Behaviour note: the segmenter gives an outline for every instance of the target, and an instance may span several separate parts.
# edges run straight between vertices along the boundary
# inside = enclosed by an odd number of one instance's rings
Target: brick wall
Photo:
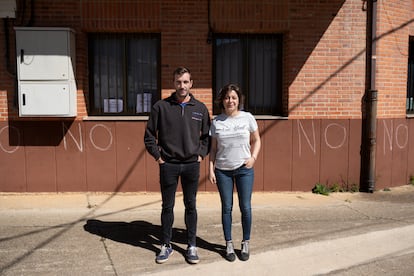
[[[389,118],[401,118],[405,117],[407,85],[408,43],[409,45],[409,29],[412,12],[412,5],[411,1],[380,1],[378,8],[378,20],[382,23],[378,25],[377,34],[378,38],[377,55],[377,78],[378,100],[378,117]]]
[[[289,42],[290,52],[288,65],[289,79],[289,113],[291,118],[359,118],[361,113],[360,100],[364,92],[365,62],[365,13],[361,9],[361,1],[346,1],[343,5],[341,1],[331,1],[321,7],[320,1],[306,1],[307,5],[300,3],[304,1],[296,1],[296,8],[292,9]]]
[[[87,115],[88,94],[87,63],[87,32],[161,32],[161,72],[162,98],[171,92],[171,73],[176,66],[185,65],[192,69],[194,80],[194,94],[212,108],[212,46],[206,42],[210,21],[212,30],[216,32],[263,33],[284,33],[284,109],[291,119],[323,118],[336,119],[361,118],[361,98],[365,89],[365,36],[366,14],[362,0],[307,1],[299,0],[286,1],[254,0],[238,1],[234,0],[184,1],[139,0],[99,1],[91,0],[77,1],[73,0],[59,1],[41,0],[32,2],[27,0],[26,11],[22,14],[19,1],[17,18],[7,20],[11,36],[8,44],[10,56],[3,55],[0,67],[0,120],[16,119],[17,115],[14,84],[15,62],[13,25],[18,26],[28,25],[37,26],[72,27],[76,32],[78,103],[78,120]],[[413,28],[409,21],[412,17],[412,1],[378,1],[378,32],[377,87],[379,91],[378,117],[405,117],[405,103],[408,35]],[[1,21],[0,51],[6,53],[4,26],[6,21]],[[30,17],[31,2],[34,6],[34,18]],[[6,69],[6,57],[12,64]]]
[[[317,183],[335,183],[356,184],[359,180],[361,135],[361,99],[365,90],[365,43],[366,19],[365,2],[360,0],[180,0],[171,1],[151,0],[39,0],[26,2],[26,10],[22,11],[19,0],[17,18],[0,20],[0,174],[9,176],[0,180],[0,191],[16,192],[85,191],[158,191],[158,168],[141,141],[145,128],[145,119],[132,121],[82,120],[88,113],[88,32],[152,32],[161,34],[161,78],[162,98],[172,92],[172,71],[179,65],[188,66],[193,71],[194,94],[212,110],[212,45],[207,43],[209,25],[214,32],[243,33],[281,33],[284,37],[283,52],[284,110],[291,120],[258,120],[262,141],[262,151],[258,158],[254,189],[262,191],[309,190]],[[414,171],[413,137],[414,121],[405,117],[408,37],[414,34],[412,1],[378,1],[377,85],[378,91],[377,170],[378,188],[405,184]],[[19,119],[17,115],[15,80],[16,71],[14,26],[69,27],[76,31],[76,71],[78,114],[76,121],[55,119]],[[207,181],[208,166],[204,160],[201,171],[201,190],[215,189]],[[7,41],[5,29],[10,35]]]
[[[13,114],[17,114],[14,105],[14,88],[15,70],[14,45],[13,36],[8,40],[6,39],[5,32],[6,28],[10,35],[13,32],[11,24],[5,19],[0,22],[0,29],[1,27],[0,36],[0,91],[0,121],[4,121],[8,119],[13,117]],[[11,45],[8,48],[7,45]],[[7,52],[9,55],[7,56]]]

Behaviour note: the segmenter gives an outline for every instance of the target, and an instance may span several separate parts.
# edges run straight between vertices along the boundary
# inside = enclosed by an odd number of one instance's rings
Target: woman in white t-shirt
[[[213,119],[210,131],[211,138],[211,146],[209,166],[209,178],[210,182],[217,185],[220,195],[222,207],[222,220],[224,236],[226,243],[226,259],[230,261],[234,261],[236,257],[232,240],[232,221],[233,193],[234,185],[236,186],[241,214],[241,218],[243,234],[240,259],[244,261],[249,260],[249,245],[252,221],[251,201],[254,179],[254,171],[253,167],[260,150],[261,142],[257,122],[251,113],[240,110],[242,95],[239,86],[230,84],[223,87],[220,91],[217,101],[223,112]]]

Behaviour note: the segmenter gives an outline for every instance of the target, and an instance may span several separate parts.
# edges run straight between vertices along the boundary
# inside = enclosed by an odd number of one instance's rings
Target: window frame
[[[284,116],[283,105],[283,53],[284,41],[283,34],[278,33],[270,34],[256,34],[234,33],[214,33],[212,37],[213,59],[213,79],[212,83],[213,91],[213,103],[216,103],[217,95],[219,91],[217,74],[218,76],[217,67],[218,59],[217,48],[217,39],[239,39],[242,48],[242,60],[239,61],[243,67],[241,77],[243,83],[236,83],[240,86],[245,98],[245,110],[250,112],[255,115]],[[272,92],[275,96],[275,104],[267,108],[262,106],[256,107],[249,106],[249,98],[252,93],[249,89],[251,79],[249,61],[251,57],[249,51],[249,42],[251,45],[254,41],[258,41],[261,39],[274,40],[276,49],[275,57],[277,62],[275,66],[275,75],[273,80],[273,84],[276,90]],[[221,111],[217,104],[213,104],[213,114],[219,114]],[[271,94],[264,94],[263,98]],[[228,83],[223,83],[222,86]]]
[[[158,33],[88,33],[88,67],[89,97],[88,114],[94,116],[148,116],[152,106],[155,102],[161,98],[161,35]],[[104,37],[114,38],[121,43],[122,59],[121,63],[122,71],[121,81],[122,83],[122,98],[127,100],[123,100],[123,112],[104,112],[103,102],[100,107],[95,105],[94,72],[95,72],[94,63],[94,44],[98,38],[106,38]],[[155,80],[156,88],[152,94],[151,103],[151,107],[144,112],[137,112],[136,107],[136,101],[132,109],[128,109],[128,68],[127,63],[130,58],[127,51],[129,42],[129,45],[135,39],[156,39],[156,54],[155,58],[156,64]],[[145,82],[145,78],[139,82]],[[104,98],[101,96],[100,100],[103,101]],[[134,100],[132,97],[129,103]]]
[[[406,114],[413,115],[414,115],[414,36],[410,36],[409,39],[408,51],[407,70],[407,84],[406,103]]]

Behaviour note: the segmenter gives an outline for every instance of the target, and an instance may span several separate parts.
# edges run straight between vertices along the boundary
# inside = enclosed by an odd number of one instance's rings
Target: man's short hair
[[[181,76],[186,73],[188,73],[190,76],[190,81],[191,79],[191,73],[189,69],[185,67],[178,67],[178,68],[174,70],[173,75],[173,79],[174,79],[176,75]]]

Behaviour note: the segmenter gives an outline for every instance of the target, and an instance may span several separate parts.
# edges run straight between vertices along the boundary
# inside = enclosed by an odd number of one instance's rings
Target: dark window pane
[[[214,63],[215,61],[214,82],[215,92],[213,96],[215,98],[221,87],[229,83],[235,83],[240,86],[245,96],[245,103],[244,108],[254,114],[273,115],[281,115],[282,87],[282,40],[280,35],[226,35],[216,34],[214,41]],[[216,114],[220,112],[215,106],[214,113]]]
[[[157,71],[158,71],[157,52],[157,47],[153,47],[157,43],[156,39],[135,39],[129,44],[128,51],[128,56],[130,57],[128,60],[128,108],[133,112],[141,113],[150,111],[152,99],[158,98]]]
[[[237,83],[241,85],[243,74],[243,69],[241,65],[243,51],[242,50],[241,39],[216,39],[216,71],[217,73],[215,78],[216,80],[216,92],[218,92],[222,86],[231,82]]]
[[[153,102],[160,98],[159,84],[159,45],[160,41],[158,36],[154,35],[114,34],[96,34],[90,36],[90,84],[91,104],[90,113],[97,115],[106,115],[110,114],[123,115],[128,115],[145,114],[149,112]]]

